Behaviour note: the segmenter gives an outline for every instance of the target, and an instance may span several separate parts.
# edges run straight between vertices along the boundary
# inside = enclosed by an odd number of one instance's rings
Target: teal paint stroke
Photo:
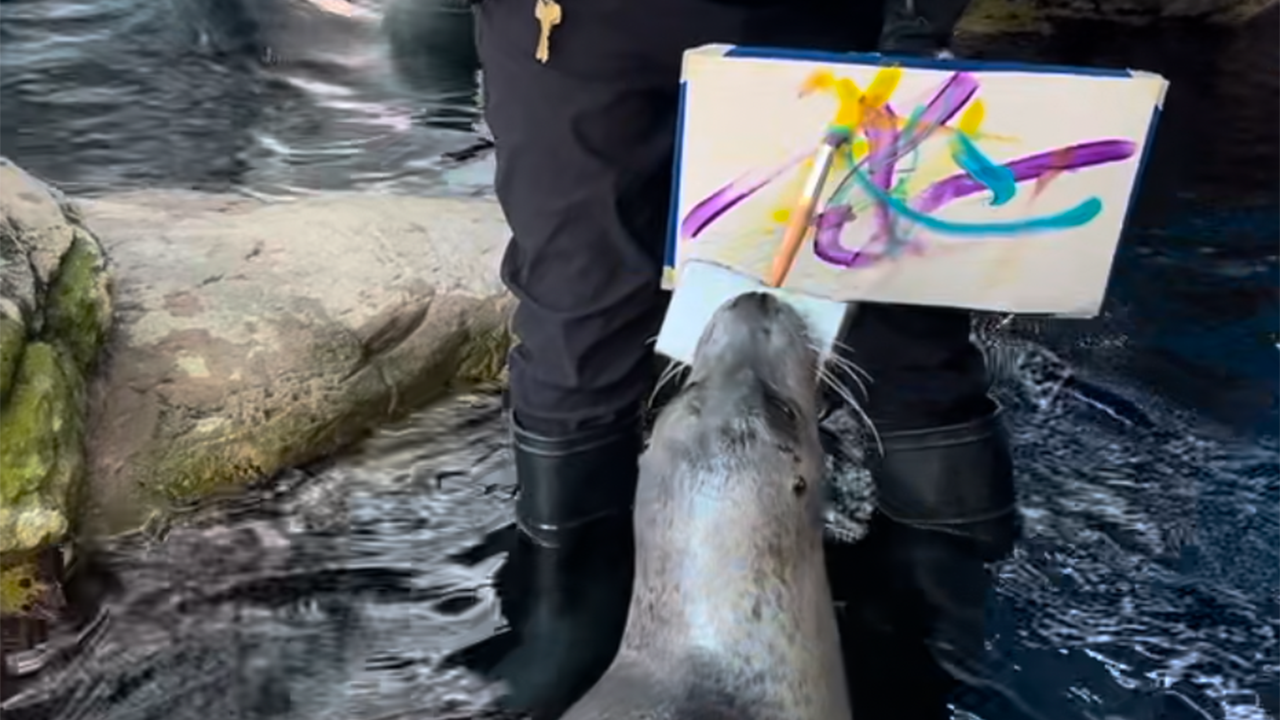
[[[861,171],[855,169],[854,174],[857,182],[868,193],[903,217],[937,232],[956,235],[1013,235],[1076,228],[1089,223],[1101,213],[1103,206],[1102,201],[1096,197],[1088,198],[1076,206],[1057,214],[999,223],[958,223],[939,219],[912,209],[909,205],[881,190]]]
[[[951,152],[952,158],[959,168],[967,172],[972,178],[992,191],[991,206],[1002,206],[1011,200],[1016,194],[1016,181],[1013,171],[1006,166],[995,163],[982,152],[965,133],[957,133],[952,142]]]

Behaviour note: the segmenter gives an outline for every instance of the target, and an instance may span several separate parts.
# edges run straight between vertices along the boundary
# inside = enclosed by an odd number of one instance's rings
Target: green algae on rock
[[[0,554],[33,550],[61,540],[67,532],[75,494],[83,479],[83,379],[79,377],[68,352],[48,343],[39,342],[28,345],[18,372],[12,397],[0,414]]]
[[[105,341],[111,323],[111,306],[110,283],[102,250],[95,239],[82,229],[77,228],[75,237],[61,264],[57,275],[48,291],[46,315],[46,336],[58,339],[65,344],[80,372],[88,372],[97,360],[99,350]]]
[[[25,558],[64,541],[72,530],[85,477],[84,438],[87,380],[109,329],[111,316],[110,287],[103,252],[93,235],[80,225],[78,215],[62,195],[0,157],[0,341],[0,563],[5,573],[5,592],[10,596],[0,613],[10,614],[23,605],[9,602],[18,588],[35,580],[11,581]]]
[[[1214,25],[1231,26],[1246,23],[1274,4],[1275,0],[1108,0],[1104,3],[1093,0],[973,0],[956,29],[958,33],[986,34],[1051,33],[1056,22],[1097,21],[1137,26],[1172,20],[1198,21]]]
[[[25,324],[20,317],[13,317],[7,308],[0,306],[0,407],[7,400],[17,368],[26,344],[26,329]]]

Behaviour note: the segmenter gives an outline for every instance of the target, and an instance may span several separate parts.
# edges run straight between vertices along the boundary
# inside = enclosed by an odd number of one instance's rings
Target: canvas
[[[874,301],[1067,316],[1094,316],[1101,308],[1113,259],[1168,82],[1151,73],[942,60],[897,59],[873,55],[812,53],[713,45],[687,51],[684,61],[680,131],[664,286],[673,287],[681,265],[692,258],[719,264],[764,281],[818,148],[832,128],[845,128],[849,138],[837,153],[808,234],[781,288],[838,301]]]

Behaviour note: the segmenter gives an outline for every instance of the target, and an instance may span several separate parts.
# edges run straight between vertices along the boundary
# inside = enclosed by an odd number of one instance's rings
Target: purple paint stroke
[[[878,153],[871,154],[860,165],[868,165],[874,174],[883,167],[888,167],[891,174],[893,164],[924,141],[932,132],[952,118],[969,100],[978,89],[978,80],[966,73],[955,73],[939,90],[927,104],[914,125],[911,137],[899,147],[897,143],[890,143]],[[717,219],[810,155],[808,149],[757,181],[744,186],[744,182],[749,173],[735,179],[695,205],[681,222],[681,238],[694,239]],[[885,111],[893,112],[886,103]]]
[[[897,116],[889,106],[885,105],[882,111],[863,125],[864,131],[868,141],[868,155],[872,157],[884,157],[890,154],[899,141],[899,132],[897,126]],[[896,160],[892,162],[874,162],[869,165],[869,175],[872,182],[888,194],[892,189]],[[894,224],[892,215],[887,205],[877,204],[876,215],[880,229],[891,240],[894,235]]]
[[[1004,165],[1014,173],[1015,183],[1035,180],[1052,171],[1073,171],[1089,167],[1116,162],[1130,158],[1136,150],[1135,144],[1127,140],[1099,140],[1033,155],[1011,161]],[[932,212],[953,201],[988,189],[966,173],[959,173],[938,181],[922,192],[912,207],[921,212]],[[1070,153],[1064,161],[1064,150]]]
[[[750,183],[745,182],[751,173],[745,173],[697,203],[685,216],[681,223],[681,238],[686,239],[693,239],[717,219],[790,169],[811,156],[812,150],[807,150],[796,155],[758,180]]]
[[[904,139],[897,126],[897,115],[887,102],[882,109],[883,116],[861,124],[868,141],[868,156],[854,168],[866,166],[873,181],[886,192],[891,191],[896,163],[926,140],[931,134],[951,120],[978,90],[979,84],[975,77],[966,73],[956,73],[935,93],[912,123],[909,135]],[[815,253],[825,261],[845,267],[857,267],[872,264],[879,252],[866,253],[871,247],[851,250],[839,243],[844,226],[855,219],[852,210],[848,205],[838,205],[826,209],[815,218]],[[688,214],[682,226],[684,237],[690,238],[759,188],[755,186],[740,195],[730,195],[731,185],[700,203]],[[893,239],[893,217],[889,208],[881,204],[876,209],[879,227],[872,240],[874,245],[880,245],[886,236]],[[853,178],[850,172],[841,186]],[[689,228],[695,222],[699,222],[690,233]],[[765,183],[780,174],[775,172]],[[696,219],[694,214],[706,208]]]
[[[951,121],[979,90],[980,84],[975,76],[966,73],[955,73],[926,104],[922,110],[911,120],[903,133],[894,132],[899,138],[881,151],[870,156],[868,160],[869,169],[873,174],[879,166],[894,167],[903,158],[916,149],[934,133]],[[879,221],[867,246],[868,250],[877,249],[883,246],[888,254],[898,255],[901,243],[897,235],[891,210],[883,204],[879,204],[877,215]],[[881,185],[881,189],[887,192],[892,188]],[[887,104],[886,109],[892,111]]]
[[[1013,172],[1016,182],[1033,181],[1052,171],[1071,171],[1119,161],[1132,157],[1136,149],[1135,143],[1127,140],[1100,140],[1028,156],[1008,162],[1004,166]],[[880,233],[876,232],[866,246],[853,251],[840,243],[840,236],[846,224],[855,219],[852,209],[845,205],[825,209],[818,217],[818,226],[815,235],[815,254],[828,263],[847,268],[867,267],[888,253]],[[932,212],[955,200],[985,191],[986,187],[966,173],[960,173],[936,182],[924,191],[912,207],[921,212]],[[1063,149],[1070,150],[1070,157],[1063,163]]]
[[[873,172],[879,163],[896,163],[898,159],[913,151],[933,133],[950,121],[969,102],[979,89],[979,82],[975,77],[967,73],[955,73],[928,102],[910,125],[910,133],[904,138],[900,138],[899,142],[886,148],[880,153],[869,155],[867,162]],[[886,104],[885,109],[892,112],[891,108]]]
[[[876,149],[870,147],[868,156],[840,181],[833,194],[839,196],[853,180],[855,172],[865,166],[873,179],[883,168],[887,168],[892,178],[892,170],[900,160],[918,147],[933,133],[950,121],[969,102],[979,89],[979,81],[969,73],[954,73],[938,90],[909,124],[908,133],[900,133],[895,124],[892,129],[895,140]],[[892,228],[891,218],[886,222],[886,215],[879,215],[880,223],[871,242],[877,245],[883,243]],[[894,115],[893,107],[886,102],[884,109],[887,114]],[[888,191],[891,187],[881,185],[881,189]],[[863,129],[865,134],[869,130],[864,124]]]
[[[844,247],[840,241],[840,236],[845,226],[856,218],[850,205],[843,204],[826,208],[815,217],[814,223],[815,227],[814,246],[815,254],[823,261],[842,267],[856,267],[868,264],[874,260],[864,256],[861,249],[855,250]]]

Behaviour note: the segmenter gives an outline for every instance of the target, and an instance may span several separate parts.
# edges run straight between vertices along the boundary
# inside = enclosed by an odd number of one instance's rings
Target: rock
[[[88,223],[100,234],[116,268],[118,311],[108,361],[96,385],[89,444],[93,529],[111,533],[137,527],[164,510],[329,454],[382,422],[435,400],[453,383],[495,379],[505,364],[511,301],[498,277],[498,263],[509,232],[500,211],[492,201],[337,195],[280,203],[179,192],[147,192],[107,197],[83,204]]]
[[[1085,20],[1113,22],[1134,25],[1144,25],[1163,20],[1192,20],[1224,25],[1233,25],[1246,22],[1274,5],[1276,0],[1107,0],[1103,2],[1096,0],[973,0],[957,29],[960,33],[991,34],[1026,32],[1051,33],[1055,23]]]
[[[56,549],[47,548],[36,551],[10,554],[6,556],[6,562],[0,566],[0,616],[6,621],[18,621],[17,634],[22,634],[24,630],[34,629],[30,621],[50,622],[57,619],[66,606],[66,600],[60,582],[61,570],[59,566],[60,555]],[[10,641],[10,633],[5,633],[5,640]],[[30,645],[29,641],[12,644]]]
[[[47,598],[57,592],[55,578],[45,576],[35,559],[46,549],[64,540],[72,526],[85,475],[84,438],[87,381],[111,323],[111,298],[107,269],[98,240],[82,225],[77,211],[59,193],[0,157],[0,405],[0,591],[0,613],[6,616],[40,614],[52,604]]]

